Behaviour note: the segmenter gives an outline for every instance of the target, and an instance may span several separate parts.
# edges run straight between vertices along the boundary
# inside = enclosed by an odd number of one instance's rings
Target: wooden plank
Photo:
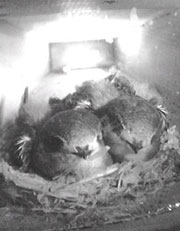
[[[127,9],[135,7],[141,9],[149,9],[162,8],[164,9],[169,8],[173,8],[180,7],[180,1],[178,0],[102,0],[101,3],[101,8],[104,9]]]
[[[6,0],[0,0],[0,16],[5,14],[8,15],[28,15],[62,13],[69,10],[78,11],[78,10],[83,11],[98,11],[124,9],[131,9],[134,7],[141,9],[156,9],[158,8],[163,9],[172,8],[176,8],[180,7],[180,0],[10,0],[4,1]]]

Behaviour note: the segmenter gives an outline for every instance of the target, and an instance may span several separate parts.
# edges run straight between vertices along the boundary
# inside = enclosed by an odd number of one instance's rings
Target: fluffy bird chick
[[[113,79],[114,84],[122,91],[123,89],[123,93],[125,90],[128,94],[130,91],[130,93],[134,92],[137,95],[145,99],[150,102],[154,105],[162,105],[163,103],[163,96],[162,92],[159,88],[156,83],[153,83],[142,80],[136,78],[138,77],[133,76],[124,69],[125,70],[116,70],[116,71],[113,76],[114,76]]]
[[[97,115],[102,119],[102,123],[104,126],[104,135],[105,143],[110,146],[110,153],[117,159],[123,159],[134,160],[138,158],[142,160],[146,160],[150,159],[158,152],[160,145],[160,138],[162,133],[166,127],[166,116],[165,111],[161,110],[155,107],[145,100],[140,97],[131,95],[125,95],[120,98],[115,99],[111,101],[103,107],[96,111]]]
[[[19,110],[19,115],[14,122],[8,128],[5,133],[5,152],[10,153],[9,162],[18,167],[23,171],[33,170],[47,179],[51,179],[62,174],[65,176],[74,175],[76,179],[81,179],[99,172],[105,170],[108,165],[112,163],[111,157],[108,153],[108,148],[104,144],[102,138],[101,124],[99,119],[91,112],[84,109],[68,110],[64,110],[58,113],[44,115],[43,119],[39,121],[34,121],[29,111],[27,111],[25,106],[28,102],[28,90],[26,87]]]
[[[89,111],[83,110],[68,110],[56,114],[44,123],[40,130],[39,130],[35,146],[33,150],[30,162],[31,167],[38,173],[44,177],[50,179],[60,175],[73,175],[77,179],[81,179],[87,177],[104,170],[112,163],[111,157],[108,153],[108,148],[104,144],[102,139],[101,126],[99,119],[93,114]]]
[[[25,167],[25,163],[28,162],[28,157],[27,152],[28,153],[32,146],[32,140],[35,138],[36,134],[36,129],[37,123],[36,125],[30,115],[25,109],[24,104],[25,106],[28,100],[28,88],[26,88],[23,95],[21,99],[18,116],[15,119],[8,122],[3,125],[1,139],[3,144],[1,146],[2,151],[6,154],[6,158],[8,162],[19,167],[23,164]]]
[[[99,108],[103,106],[112,100],[119,97],[123,95],[134,95],[135,93],[133,87],[128,80],[124,77],[123,76],[114,74],[107,77],[98,81],[87,81],[83,83],[80,86],[76,87],[76,91],[72,94],[67,95],[66,97],[62,99],[54,98],[50,98],[49,102],[51,109],[51,113],[54,114],[61,111],[68,109],[81,108],[88,108],[93,110],[97,110]]]
[[[77,87],[76,91],[74,94],[68,95],[64,100],[66,106],[67,104],[67,107],[71,107],[74,108],[80,105],[90,107],[95,110],[103,106],[107,103],[113,99],[118,97],[119,96],[119,92],[118,91],[113,84],[112,85],[108,79],[102,79],[104,80],[96,81],[90,81],[84,82],[81,86]]]

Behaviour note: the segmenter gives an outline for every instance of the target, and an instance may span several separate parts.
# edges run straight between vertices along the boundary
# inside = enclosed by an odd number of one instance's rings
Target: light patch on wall
[[[24,91],[24,89],[26,85],[26,80],[22,78],[22,77],[18,72],[16,73],[15,69],[8,66],[2,65],[0,65],[0,103],[2,99],[4,99],[4,103],[3,108],[1,108],[3,111],[3,118],[1,122],[3,123],[15,117],[15,116],[18,112],[18,110],[22,95]],[[0,110],[0,114],[2,113]]]
[[[128,23],[124,26],[122,31],[118,39],[120,47],[122,51],[127,57],[131,57],[136,56],[139,54],[141,48],[143,36],[142,24],[143,25],[141,20],[139,20],[137,13],[137,9],[133,7],[130,13],[130,18],[129,23]]]
[[[77,16],[72,15],[68,15],[63,17],[62,16],[51,22],[43,24],[44,25],[35,26],[33,30],[29,31],[26,35],[26,40],[24,52],[24,59],[23,68],[27,68],[31,62],[31,69],[28,74],[41,74],[45,70],[48,65],[48,61],[49,56],[48,51],[48,43],[67,42],[83,41],[92,40],[96,40],[105,39],[108,41],[112,41],[113,38],[119,37],[119,43],[121,50],[126,56],[137,55],[140,49],[141,44],[143,35],[141,25],[145,22],[137,18],[133,17],[129,19],[110,19],[106,17]],[[91,55],[92,57],[93,51]]]
[[[23,73],[28,82],[28,85],[33,85],[34,82],[36,82],[36,79],[41,76],[48,70],[47,66],[48,58],[49,58],[48,51],[48,47],[47,43],[46,38],[43,38],[40,34],[35,31],[37,30],[34,30],[27,33],[26,33],[24,46],[23,51],[23,55],[21,61],[21,70]]]
[[[124,27],[121,33],[118,38],[118,40],[121,50],[127,57],[131,57],[138,56],[139,53],[141,48],[142,40],[142,36],[143,36],[142,32],[142,28],[138,25],[131,23]]]

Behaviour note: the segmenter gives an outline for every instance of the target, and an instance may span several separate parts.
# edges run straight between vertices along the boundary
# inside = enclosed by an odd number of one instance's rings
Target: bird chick
[[[94,114],[89,111],[82,109],[77,110],[67,110],[56,114],[46,121],[38,133],[36,144],[36,148],[33,150],[30,166],[37,172],[41,175],[49,179],[52,179],[57,176],[62,175],[72,175],[79,179],[86,177],[98,172],[106,169],[106,167],[112,163],[111,157],[108,153],[108,148],[106,148],[102,139],[101,124],[98,118]]]
[[[133,95],[125,95],[120,98],[115,99],[111,101],[103,107],[97,110],[96,113],[99,118],[101,118],[104,129],[104,134],[105,144],[110,145],[110,153],[117,156],[117,153],[119,153],[119,159],[125,159],[132,160],[138,157],[142,160],[146,160],[150,159],[158,152],[160,145],[160,138],[162,133],[166,127],[166,116],[163,111],[160,110],[160,108],[155,107],[147,101],[140,97]]]

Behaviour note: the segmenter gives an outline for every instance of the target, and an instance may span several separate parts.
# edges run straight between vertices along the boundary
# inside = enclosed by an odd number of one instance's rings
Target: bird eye
[[[56,152],[60,150],[63,146],[64,144],[62,140],[58,137],[52,136],[48,136],[50,137],[46,137],[46,139],[44,141],[44,145],[45,151],[50,152]]]

